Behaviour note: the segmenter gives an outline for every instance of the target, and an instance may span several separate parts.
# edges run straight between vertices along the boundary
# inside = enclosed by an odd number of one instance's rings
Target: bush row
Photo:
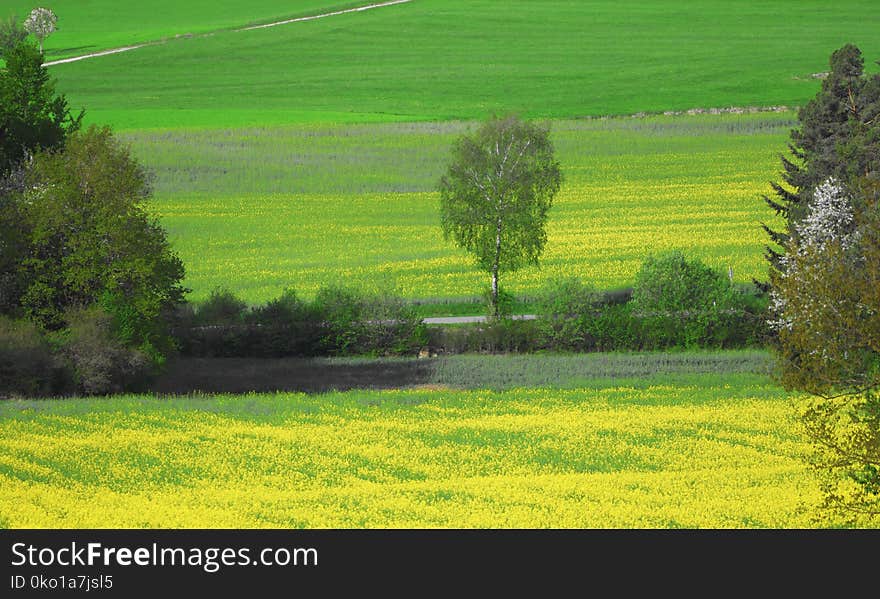
[[[312,302],[304,301],[292,290],[285,291],[281,297],[263,306],[251,308],[228,291],[215,290],[206,302],[194,308],[184,307],[173,330],[181,352],[187,355],[206,357],[271,357],[294,356],[389,355],[404,355],[416,352],[427,343],[426,328],[411,305],[393,296],[367,296],[352,290],[339,287],[328,287],[320,290]]]
[[[185,312],[175,330],[182,353],[205,357],[267,357],[371,354],[376,355],[411,355],[426,347],[435,353],[556,351],[616,351],[698,347],[725,348],[764,345],[769,337],[766,313],[767,301],[753,285],[733,285],[728,277],[695,260],[688,260],[679,251],[656,258],[649,258],[638,275],[634,288],[610,293],[597,291],[574,278],[551,283],[535,305],[538,318],[532,321],[502,318],[480,325],[425,327],[410,305],[393,296],[369,297],[338,287],[323,288],[312,302],[303,301],[292,290],[263,306],[251,308],[227,291],[215,291],[207,302]],[[501,299],[513,304],[513,298],[502,291]]]
[[[559,351],[616,351],[698,347],[727,348],[762,345],[768,341],[767,301],[753,286],[733,285],[728,277],[678,253],[647,260],[632,289],[614,293],[600,292],[574,278],[551,283],[536,303],[537,320],[496,319],[480,325],[426,327],[412,305],[392,296],[369,296],[341,287],[325,287],[309,302],[290,290],[263,306],[251,307],[227,291],[217,290],[201,305],[182,304],[171,319],[172,343],[184,355],[203,357],[257,357],[371,355],[413,355],[426,349],[434,353]],[[28,322],[0,318],[0,397],[114,393],[143,387],[161,362],[150,348],[126,342],[126,322],[113,302],[82,309],[69,309],[65,314],[66,328],[47,332]]]

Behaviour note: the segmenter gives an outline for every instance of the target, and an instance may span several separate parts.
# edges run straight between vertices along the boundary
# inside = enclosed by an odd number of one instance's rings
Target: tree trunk
[[[492,306],[492,312],[495,318],[498,318],[499,314],[498,295],[498,266],[497,262],[493,265],[492,278],[491,300]]]
[[[499,266],[501,246],[501,220],[499,219],[496,230],[495,256],[492,267],[492,284],[491,295],[492,311],[495,318],[499,318]]]

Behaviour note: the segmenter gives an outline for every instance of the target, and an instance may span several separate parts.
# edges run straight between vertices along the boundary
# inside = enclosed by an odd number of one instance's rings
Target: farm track
[[[386,2],[377,3],[353,8],[315,15],[283,20],[270,23],[233,29],[236,32],[247,31],[272,27],[300,22],[310,21],[335,16],[412,2],[412,0],[391,0]],[[203,37],[213,35],[219,31],[214,31],[193,36],[189,34],[179,34],[174,37],[100,51],[79,56],[56,60],[43,63],[44,67],[59,65],[87,59],[116,54],[150,46],[163,44],[172,39],[176,39],[180,37]]]
[[[423,319],[424,324],[458,324],[481,323],[488,321],[486,316],[447,316],[445,317],[428,317]],[[514,320],[536,320],[538,315],[528,314],[523,315],[516,315],[510,316]]]

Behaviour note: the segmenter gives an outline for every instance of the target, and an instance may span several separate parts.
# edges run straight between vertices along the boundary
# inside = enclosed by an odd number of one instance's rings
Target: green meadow
[[[49,1],[61,28],[46,40],[47,61],[144,42],[137,50],[47,67],[73,109],[86,108],[85,124],[108,124],[152,175],[150,211],[161,223],[186,266],[189,300],[200,302],[224,287],[254,305],[292,288],[308,298],[324,285],[345,285],[369,292],[388,291],[421,303],[424,314],[483,310],[472,301],[489,283],[467,255],[441,236],[437,187],[454,140],[490,114],[514,113],[548,123],[565,180],[550,213],[547,245],[539,266],[502,274],[501,282],[525,306],[551,279],[575,276],[602,290],[629,286],[646,256],[678,248],[743,282],[766,278],[762,224],[779,225],[761,198],[777,180],[796,110],[817,92],[831,52],[848,42],[858,44],[875,73],[880,44],[877,0],[746,0],[742,2],[425,0],[251,31],[241,27],[365,5],[370,2],[303,0]],[[466,356],[397,360],[425,368],[427,379],[391,390],[230,395],[124,396],[0,401],[0,527],[69,528],[599,527],[792,528],[837,524],[812,518],[821,494],[805,459],[810,448],[792,409],[799,398],[773,382],[770,353],[751,351],[649,354]],[[26,15],[33,2],[4,0],[0,14]],[[281,357],[262,371],[289,375],[290,365]],[[257,378],[248,357],[233,371]],[[710,115],[705,110],[727,106],[744,110]],[[315,376],[347,362],[328,360]]]
[[[44,47],[48,61],[66,58],[113,48],[241,28],[247,25],[271,22],[332,11],[360,5],[358,2],[325,0],[251,0],[244,2],[237,0],[186,0],[151,0],[147,2],[108,0],[52,0],[36,3],[32,0],[3,0],[2,17],[11,12],[22,19],[36,6],[46,7],[54,11],[58,17],[58,31],[48,37]]]
[[[414,0],[405,4],[254,31],[219,31],[213,35],[181,38],[130,52],[50,67],[74,106],[85,106],[92,122],[109,123],[118,128],[273,125],[300,122],[425,121],[484,118],[488,113],[515,111],[526,117],[556,118],[680,110],[698,107],[800,105],[816,92],[818,81],[813,75],[827,70],[829,52],[847,42],[857,43],[868,57],[880,55],[875,2],[854,0],[832,4],[819,0],[788,2],[747,1],[735,5],[717,0],[697,3],[527,0]],[[276,3],[262,2],[225,14],[204,2],[185,3],[161,17],[145,16],[143,30],[173,31],[177,13],[188,26],[205,13],[222,14],[223,27],[237,19],[244,23],[298,10],[310,12],[320,3]],[[77,31],[84,8],[58,6],[60,31],[49,43],[64,46],[113,46],[121,42],[101,41],[105,31],[138,27],[136,17],[153,5],[119,1],[105,11],[105,22],[62,45],[62,31]]]

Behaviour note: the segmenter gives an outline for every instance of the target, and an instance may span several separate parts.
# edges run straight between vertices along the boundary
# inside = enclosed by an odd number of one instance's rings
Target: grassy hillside
[[[341,283],[371,290],[392,289],[410,298],[476,296],[488,282],[464,252],[442,238],[435,185],[444,167],[452,140],[472,123],[410,124],[312,125],[246,129],[153,131],[125,134],[136,155],[157,172],[154,212],[159,214],[186,266],[193,299],[204,299],[214,286],[226,286],[252,302],[263,302],[290,286],[307,295],[328,283]],[[777,156],[794,121],[791,114],[779,114],[602,119],[553,122],[552,133],[566,180],[549,217],[549,239],[541,266],[503,277],[503,283],[516,293],[537,292],[549,278],[576,275],[597,286],[606,288],[630,284],[645,255],[677,248],[725,270],[731,266],[738,281],[764,276],[767,268],[761,256],[765,237],[758,223],[773,217],[760,200],[780,168]]]
[[[568,1],[414,0],[408,4],[262,30],[181,39],[124,54],[51,67],[74,106],[86,106],[91,120],[129,128],[181,126],[226,126],[324,121],[481,119],[492,111],[517,111],[528,117],[568,117],[739,105],[798,105],[814,94],[820,82],[811,75],[826,70],[829,53],[847,41],[860,44],[869,59],[880,56],[877,14],[873,0],[772,2],[656,2]],[[116,20],[127,20],[127,5],[116,3]],[[188,10],[186,31],[198,20],[194,10]],[[88,35],[68,45],[89,45]]]
[[[288,394],[159,399],[135,396],[88,400],[3,402],[0,407],[0,526],[18,527],[777,527],[811,526],[806,510],[818,499],[810,473],[801,460],[805,445],[790,419],[789,399],[784,392],[756,375],[708,375],[673,384],[650,378],[640,383],[606,382],[573,390],[519,389],[504,392],[424,390],[338,393],[319,396]]]
[[[58,31],[49,36],[44,44],[47,60],[81,55],[106,49],[188,35],[240,27],[247,24],[268,22],[318,13],[364,3],[351,0],[210,0],[151,0],[147,2],[131,0],[4,0],[0,6],[0,19],[14,13],[22,21],[35,6],[50,8],[58,16]]]

